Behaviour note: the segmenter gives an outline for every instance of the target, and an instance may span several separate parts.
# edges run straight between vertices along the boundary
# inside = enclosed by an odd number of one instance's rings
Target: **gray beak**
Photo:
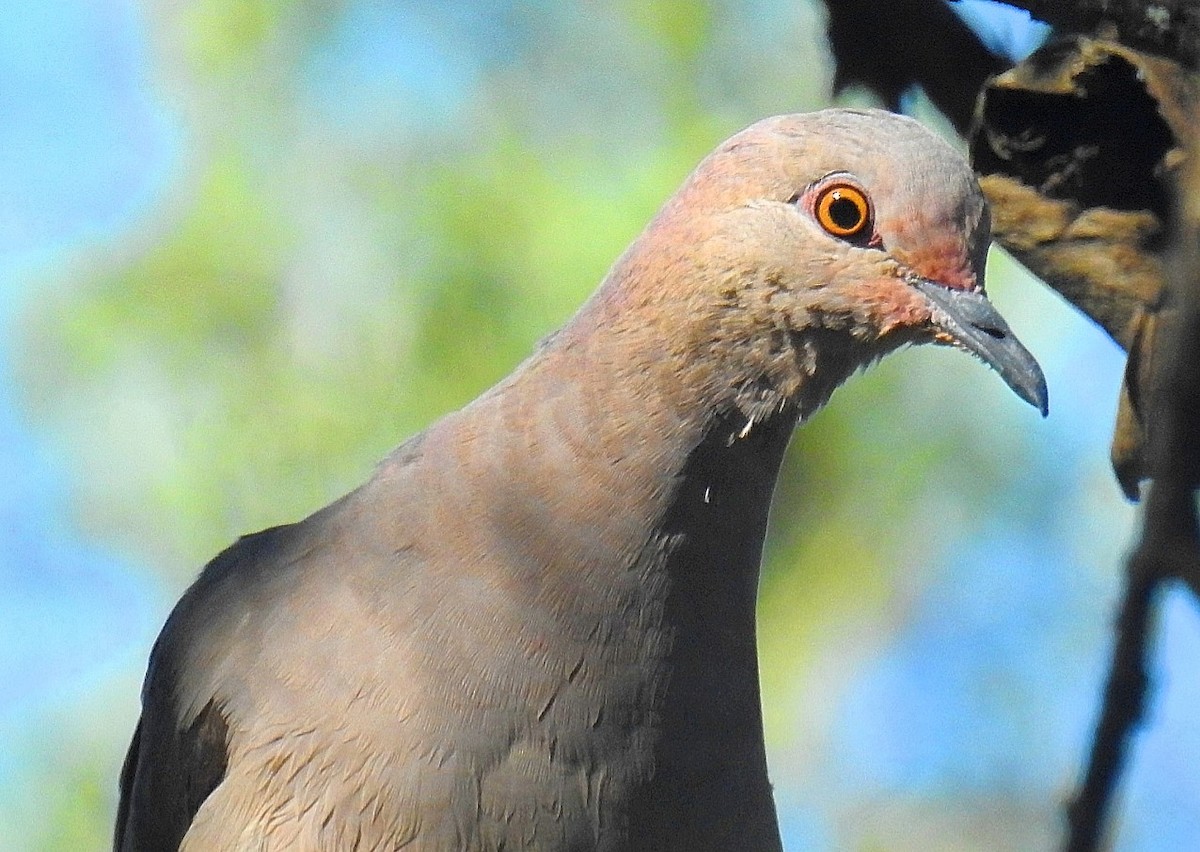
[[[1044,374],[1034,357],[1017,339],[1003,318],[981,292],[950,288],[927,279],[918,278],[911,281],[912,285],[922,293],[930,303],[933,323],[951,337],[957,345],[975,355],[994,369],[1018,396],[1035,407],[1046,417],[1048,410],[1048,393]]]

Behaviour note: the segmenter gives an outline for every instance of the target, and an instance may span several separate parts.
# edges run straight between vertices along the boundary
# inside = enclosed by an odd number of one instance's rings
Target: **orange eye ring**
[[[871,224],[872,214],[870,202],[864,192],[850,184],[835,184],[821,190],[815,201],[814,212],[818,223],[830,234],[841,239],[852,239],[863,234]]]

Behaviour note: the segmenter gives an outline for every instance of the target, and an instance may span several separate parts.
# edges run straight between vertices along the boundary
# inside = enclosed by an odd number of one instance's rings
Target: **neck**
[[[768,778],[763,738],[756,644],[755,613],[761,555],[770,501],[782,457],[795,422],[795,414],[786,411],[756,425],[742,436],[747,422],[741,415],[715,417],[701,442],[689,452],[644,560],[652,562],[664,554],[663,572],[668,576],[662,619],[674,636],[667,662],[668,673],[661,711],[661,726],[666,735],[658,742],[655,778],[637,801],[635,836],[655,839],[650,847],[770,849],[779,842]],[[676,815],[670,824],[660,822],[664,814]]]
[[[818,337],[791,340],[812,359],[795,395],[781,395],[768,383],[730,370],[737,359],[716,348],[700,348],[709,359],[682,358],[663,329],[648,321],[622,321],[616,299],[595,300],[512,376],[427,435],[424,451],[437,457],[437,481],[418,486],[451,502],[441,517],[470,551],[489,553],[489,571],[501,578],[502,595],[488,619],[505,624],[530,652],[528,672],[512,678],[529,684],[528,701],[538,707],[535,736],[604,773],[604,805],[596,819],[652,848],[778,848],[779,842],[764,753],[755,636],[755,602],[768,509],[781,460],[797,416],[821,403],[845,372],[836,361],[822,373]],[[456,517],[457,489],[491,496],[485,516]]]
[[[552,645],[563,653],[562,669],[575,672],[585,693],[588,679],[604,680],[611,705],[596,712],[621,732],[627,746],[643,750],[639,760],[621,760],[630,777],[614,780],[613,789],[626,788],[630,833],[654,848],[776,848],[778,840],[763,743],[755,634],[755,608],[761,553],[773,487],[799,409],[793,404],[773,402],[750,418],[742,411],[735,381],[719,406],[708,383],[720,371],[678,367],[652,334],[642,336],[640,351],[618,333],[588,336],[570,325],[509,379],[473,405],[469,422],[493,435],[476,459],[498,482],[492,523],[500,525],[516,583],[532,609],[541,608],[556,625]],[[514,490],[508,471],[523,469],[532,491]],[[606,348],[614,336],[622,346],[619,359]],[[705,376],[705,385],[688,384],[694,376]],[[728,845],[713,841],[728,834]]]

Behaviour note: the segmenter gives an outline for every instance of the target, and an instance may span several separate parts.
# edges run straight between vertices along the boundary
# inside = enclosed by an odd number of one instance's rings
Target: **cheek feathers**
[[[906,269],[952,289],[965,290],[976,290],[983,287],[983,281],[977,273],[977,261],[983,257],[973,257],[971,233],[978,234],[981,224],[976,216],[965,222],[950,211],[939,212],[909,208],[904,215],[893,215],[880,225],[888,252]],[[984,264],[978,263],[978,271],[982,272]]]
[[[967,242],[957,229],[932,229],[920,221],[901,225],[895,229],[894,245],[889,246],[891,255],[904,267],[920,276],[950,288],[970,291],[980,289],[983,284],[976,274]]]
[[[896,278],[881,278],[865,284],[862,294],[862,303],[868,312],[869,320],[878,330],[881,336],[905,329],[915,329],[927,326],[932,319],[927,301],[919,293],[906,283]]]

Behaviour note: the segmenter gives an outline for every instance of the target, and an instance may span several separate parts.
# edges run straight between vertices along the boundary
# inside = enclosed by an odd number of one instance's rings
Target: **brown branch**
[[[1129,562],[1125,594],[1117,624],[1117,637],[1103,698],[1102,713],[1095,732],[1084,782],[1067,810],[1068,835],[1064,848],[1065,852],[1090,852],[1099,848],[1114,792],[1126,761],[1129,738],[1141,721],[1144,711],[1148,681],[1146,670],[1147,644],[1153,625],[1156,594],[1164,577],[1158,569],[1157,546],[1148,536]],[[1158,505],[1162,490],[1152,485],[1147,502],[1147,518],[1164,512]]]
[[[1166,350],[1162,365],[1163,377],[1157,395],[1159,409],[1155,415],[1162,425],[1151,432],[1151,474],[1160,480],[1191,492],[1200,487],[1200,129],[1196,129],[1190,142],[1187,161],[1180,177],[1171,247],[1166,260],[1166,297],[1169,306],[1176,309],[1176,319],[1165,328],[1163,344]]]
[[[1196,588],[1200,570],[1200,542],[1194,497],[1200,478],[1200,159],[1194,144],[1177,188],[1172,244],[1167,260],[1165,296],[1173,310],[1164,314],[1172,319],[1160,331],[1156,361],[1159,374],[1153,382],[1151,405],[1155,408],[1147,443],[1151,478],[1141,542],[1128,565],[1126,588],[1108,680],[1085,779],[1067,814],[1069,829],[1065,852],[1092,852],[1100,847],[1115,790],[1127,757],[1130,735],[1142,719],[1147,694],[1146,654],[1155,619],[1156,592],[1170,579],[1181,578]]]

